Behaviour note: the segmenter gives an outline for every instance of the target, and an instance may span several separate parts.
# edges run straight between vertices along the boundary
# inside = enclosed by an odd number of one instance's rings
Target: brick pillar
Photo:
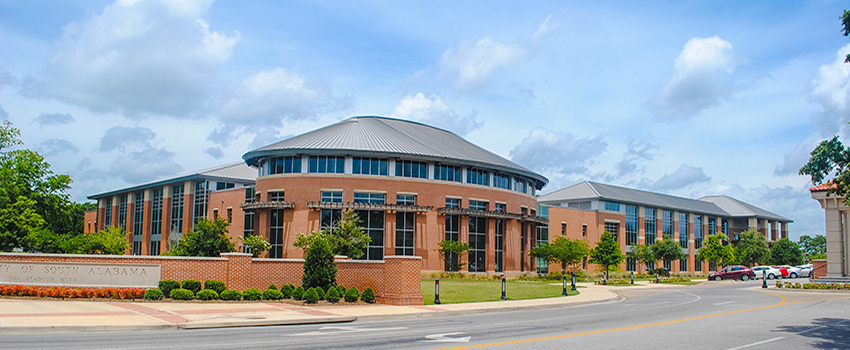
[[[422,257],[412,256],[387,256],[384,258],[383,271],[383,275],[378,290],[376,290],[377,301],[382,304],[397,305],[424,305],[424,299],[420,291],[421,261]]]
[[[244,290],[248,288],[261,288],[261,286],[252,285],[253,278],[252,273],[252,255],[248,253],[221,253],[220,256],[228,259],[227,263],[226,280],[224,281],[229,289],[233,289]]]

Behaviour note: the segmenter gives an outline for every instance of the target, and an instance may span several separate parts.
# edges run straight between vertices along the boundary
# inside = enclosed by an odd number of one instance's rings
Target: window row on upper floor
[[[371,175],[390,176],[429,179],[489,186],[516,191],[534,196],[536,192],[534,180],[524,177],[497,171],[456,165],[397,159],[361,157],[327,156],[284,156],[280,157],[270,157],[260,163],[259,176],[276,174],[299,173],[325,173]],[[307,167],[301,167],[306,160]]]

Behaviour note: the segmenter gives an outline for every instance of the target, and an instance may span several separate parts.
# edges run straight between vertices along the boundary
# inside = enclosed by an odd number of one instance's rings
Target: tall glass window
[[[715,217],[709,217],[708,220],[708,230],[707,235],[712,235],[717,233],[717,221]]]
[[[673,212],[665,210],[662,213],[662,227],[663,239],[673,239]]]
[[[183,218],[184,196],[183,194],[184,190],[184,185],[172,185],[171,217],[170,226],[170,232],[179,233],[183,231]]]
[[[687,258],[685,259],[681,259],[680,262],[680,272],[687,272],[688,270],[688,262]]]
[[[688,248],[688,241],[690,237],[689,226],[689,221],[687,213],[679,213],[679,232],[680,246],[683,248]]]
[[[194,189],[194,207],[193,228],[194,230],[194,225],[199,219],[206,218],[208,205],[208,185],[206,181],[196,181]]]
[[[445,240],[450,241],[458,241],[459,237],[460,215],[445,215]],[[446,260],[445,267],[452,266],[457,266],[458,262],[458,256],[448,252],[445,257]],[[456,198],[446,198],[446,208],[460,208],[460,199]],[[453,270],[448,272],[454,272]]]
[[[619,228],[619,223],[613,222],[605,222],[604,227],[605,227],[605,231],[607,231],[612,235],[615,242],[619,242],[618,238]]]
[[[695,260],[695,264],[694,268],[695,272],[702,272],[702,269],[703,261],[696,260],[696,257]]]
[[[495,239],[495,245],[494,249],[495,253],[495,257],[494,266],[495,272],[503,272],[504,248],[504,219],[494,219]],[[498,208],[499,204],[497,204],[497,212]]]
[[[162,209],[163,189],[160,188],[152,190],[150,230],[150,248],[149,255],[160,255],[160,247],[162,224]]]
[[[626,221],[626,245],[637,245],[638,241],[638,206],[626,205],[625,208],[626,213],[625,217]]]
[[[505,189],[511,189],[511,178],[510,176],[498,173],[494,173],[493,178],[493,187],[495,187]]]
[[[441,164],[437,164],[434,168],[434,179],[437,180],[460,182],[462,181],[461,174],[461,168],[458,166],[447,165]]]
[[[144,226],[143,214],[144,212],[144,191],[140,191],[135,193],[133,216],[134,220],[133,225],[133,232],[132,255],[141,255],[142,242]]]
[[[396,176],[402,177],[423,178],[427,178],[427,163],[423,162],[402,160],[397,160],[395,164],[396,168]]]
[[[384,238],[384,211],[378,210],[361,210],[355,212],[361,220],[362,230],[370,236],[371,241],[365,250],[362,258],[368,260],[383,260]],[[382,193],[364,193],[354,192],[354,203],[366,203],[381,204],[385,203],[385,199],[386,195]]]
[[[269,164],[268,173],[271,174],[294,173],[301,173],[301,156],[286,156],[284,157],[271,157],[269,160]]]
[[[253,236],[255,232],[255,214],[253,210],[248,210],[244,212],[243,233],[243,237]],[[245,203],[251,203],[255,201],[255,186],[249,186],[245,188]],[[247,251],[248,247],[243,247],[245,253],[251,253]]]
[[[536,245],[539,246],[544,245],[549,243],[549,225],[538,225],[537,230]],[[538,274],[549,274],[549,263],[547,259],[537,258],[536,266]],[[548,219],[548,206],[539,206],[540,216],[544,218]],[[545,211],[541,209],[546,209]]]
[[[729,227],[728,220],[722,220],[722,232],[723,232],[729,236]]]
[[[637,267],[636,260],[633,258],[626,258],[626,271],[630,271],[632,272],[637,271]]]
[[[694,233],[695,249],[698,249],[702,247],[703,239],[703,217],[700,215],[694,215]]]
[[[127,195],[125,194],[119,197],[118,214],[118,227],[120,227],[122,231],[126,231],[127,201]]]
[[[284,216],[284,210],[280,209],[272,209],[269,214],[270,221],[269,226],[269,241],[270,245],[269,254],[269,258],[283,258],[283,246]]]
[[[321,209],[321,229],[332,232],[337,229],[338,222],[342,219],[342,209]],[[342,203],[342,192],[321,192],[321,202],[326,203]]]
[[[110,197],[109,199],[105,199],[103,200],[104,204],[104,228],[113,226],[112,225],[112,200]]]
[[[513,188],[514,190],[519,192],[526,193],[527,191],[528,183],[523,179],[515,176],[514,180],[514,184]]]
[[[311,156],[309,159],[309,169],[308,169],[310,173],[344,173],[344,157],[338,156]]]
[[[645,221],[644,219],[645,227],[645,244],[648,246],[655,243],[656,239],[656,210],[652,208],[645,208]]]
[[[353,160],[352,174],[375,175],[388,175],[388,163],[387,159],[372,158],[354,157]]]
[[[410,256],[414,255],[415,215],[414,212],[396,212],[396,242],[395,255],[406,255]]]
[[[480,185],[489,186],[489,175],[486,170],[473,168],[469,168],[467,171],[467,183]]]
[[[469,244],[470,248],[468,253],[469,257],[469,272],[484,272],[486,268],[486,243],[487,219],[483,217],[475,217],[469,216]]]

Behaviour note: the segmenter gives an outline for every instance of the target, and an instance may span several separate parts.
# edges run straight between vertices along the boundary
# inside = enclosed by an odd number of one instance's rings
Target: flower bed
[[[68,299],[77,298],[100,298],[123,299],[143,299],[146,289],[142,288],[86,288],[64,287],[27,286],[21,285],[0,285],[0,295],[5,296],[20,296],[39,297]]]
[[[820,283],[796,283],[780,281],[776,281],[776,288],[797,289],[812,289],[835,290],[850,290],[850,284],[842,284],[838,283],[834,284]]]

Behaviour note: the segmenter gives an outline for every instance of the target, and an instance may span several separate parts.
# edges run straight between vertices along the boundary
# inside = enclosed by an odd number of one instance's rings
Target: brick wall
[[[0,261],[24,261],[64,263],[133,264],[157,264],[161,266],[161,279],[172,279],[180,281],[187,279],[208,280],[220,280],[225,282],[228,288],[243,290],[249,288],[265,289],[271,284],[279,285],[292,283],[300,286],[303,272],[304,259],[252,259],[250,254],[238,253],[222,253],[222,257],[214,258],[192,257],[146,256],[86,255],[44,254],[0,253]],[[424,302],[420,292],[421,257],[388,256],[382,261],[337,260],[338,272],[337,283],[349,287],[355,286],[361,291],[368,287],[374,289],[379,303],[394,305],[422,305]]]
[[[816,259],[812,261],[813,269],[813,279],[817,279],[821,277],[826,277],[827,273],[827,260],[825,259]]]

